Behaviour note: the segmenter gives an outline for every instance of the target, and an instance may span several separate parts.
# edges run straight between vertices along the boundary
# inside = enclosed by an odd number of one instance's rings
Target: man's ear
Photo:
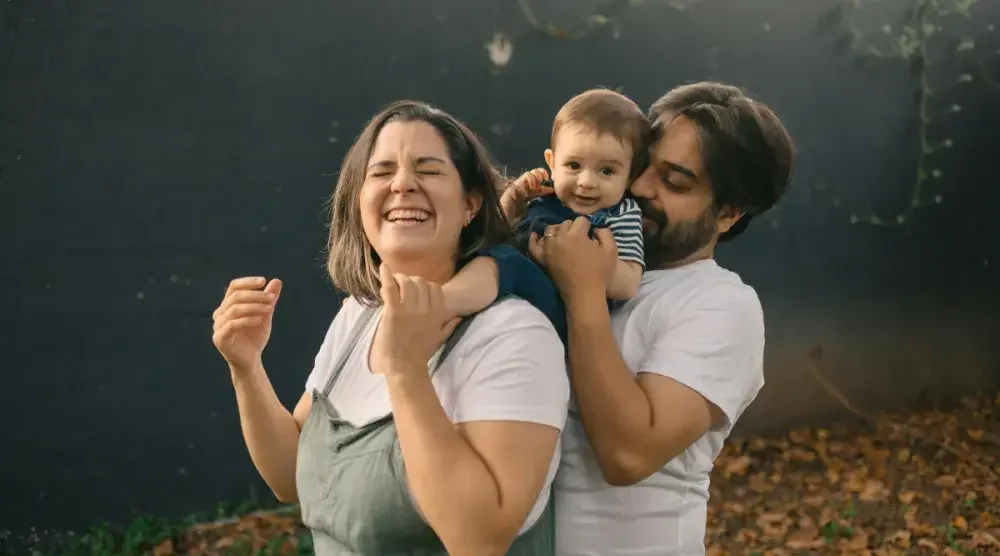
[[[724,206],[720,211],[716,221],[717,231],[719,235],[726,233],[745,215],[745,212],[736,209],[730,206]]]

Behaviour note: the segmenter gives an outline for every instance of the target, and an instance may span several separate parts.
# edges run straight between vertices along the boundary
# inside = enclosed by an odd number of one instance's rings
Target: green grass
[[[33,556],[139,556],[147,554],[156,546],[167,539],[178,539],[191,525],[241,516],[252,512],[276,507],[276,503],[263,503],[254,496],[244,501],[218,504],[214,510],[192,514],[182,519],[172,520],[158,517],[138,516],[128,524],[100,523],[92,526],[80,535],[68,534],[55,538],[41,539],[38,547],[32,552]],[[231,550],[232,554],[250,554],[249,546],[241,546],[238,540]],[[271,556],[279,553],[276,546],[269,546],[254,556]],[[312,553],[310,541],[308,554]]]

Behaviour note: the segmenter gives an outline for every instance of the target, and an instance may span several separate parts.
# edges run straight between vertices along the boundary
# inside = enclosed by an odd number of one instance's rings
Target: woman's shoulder
[[[546,345],[558,347],[558,352],[563,353],[562,343],[551,321],[539,310],[528,302],[520,298],[511,296],[498,301],[476,315],[465,332],[461,342],[463,351],[467,352],[488,347],[492,350],[497,349],[522,349],[526,346]]]
[[[529,302],[517,296],[508,296],[497,301],[478,314],[470,327],[470,332],[473,327],[498,333],[503,332],[516,332],[537,333],[539,328],[544,328],[555,334],[555,330],[548,318],[542,312]]]
[[[345,338],[353,329],[359,318],[363,316],[365,312],[368,308],[353,297],[348,297],[344,299],[331,318],[324,341],[324,349],[330,350],[336,349]]]
[[[475,316],[456,345],[457,384],[472,382],[479,388],[537,389],[548,393],[568,391],[568,381],[565,369],[565,349],[551,322],[538,309],[520,298],[506,298],[496,302]]]

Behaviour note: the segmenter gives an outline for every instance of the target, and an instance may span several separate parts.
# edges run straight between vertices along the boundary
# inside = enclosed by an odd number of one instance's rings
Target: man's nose
[[[630,187],[630,192],[633,196],[651,199],[655,199],[655,183],[656,177],[653,168],[647,168],[639,177],[635,179]]]

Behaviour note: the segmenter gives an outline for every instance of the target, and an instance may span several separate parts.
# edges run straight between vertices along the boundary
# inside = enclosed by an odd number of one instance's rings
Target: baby
[[[593,228],[609,228],[616,242],[619,260],[606,290],[611,306],[635,296],[644,268],[642,216],[637,202],[626,193],[627,187],[644,169],[649,125],[640,108],[625,96],[607,89],[592,89],[573,97],[556,113],[549,147],[543,155],[551,173],[551,182],[543,168],[532,171],[516,181],[504,193],[500,201],[504,212],[514,226],[516,246],[526,253],[527,239],[533,230],[540,238],[546,226],[583,216],[589,219]],[[499,296],[515,294],[531,302],[552,318],[561,334],[565,315],[559,315],[558,293],[540,268],[509,246],[497,246],[486,250],[460,270],[453,279],[443,286],[446,304],[458,315],[468,315],[483,309]],[[515,221],[522,211],[525,218]]]

